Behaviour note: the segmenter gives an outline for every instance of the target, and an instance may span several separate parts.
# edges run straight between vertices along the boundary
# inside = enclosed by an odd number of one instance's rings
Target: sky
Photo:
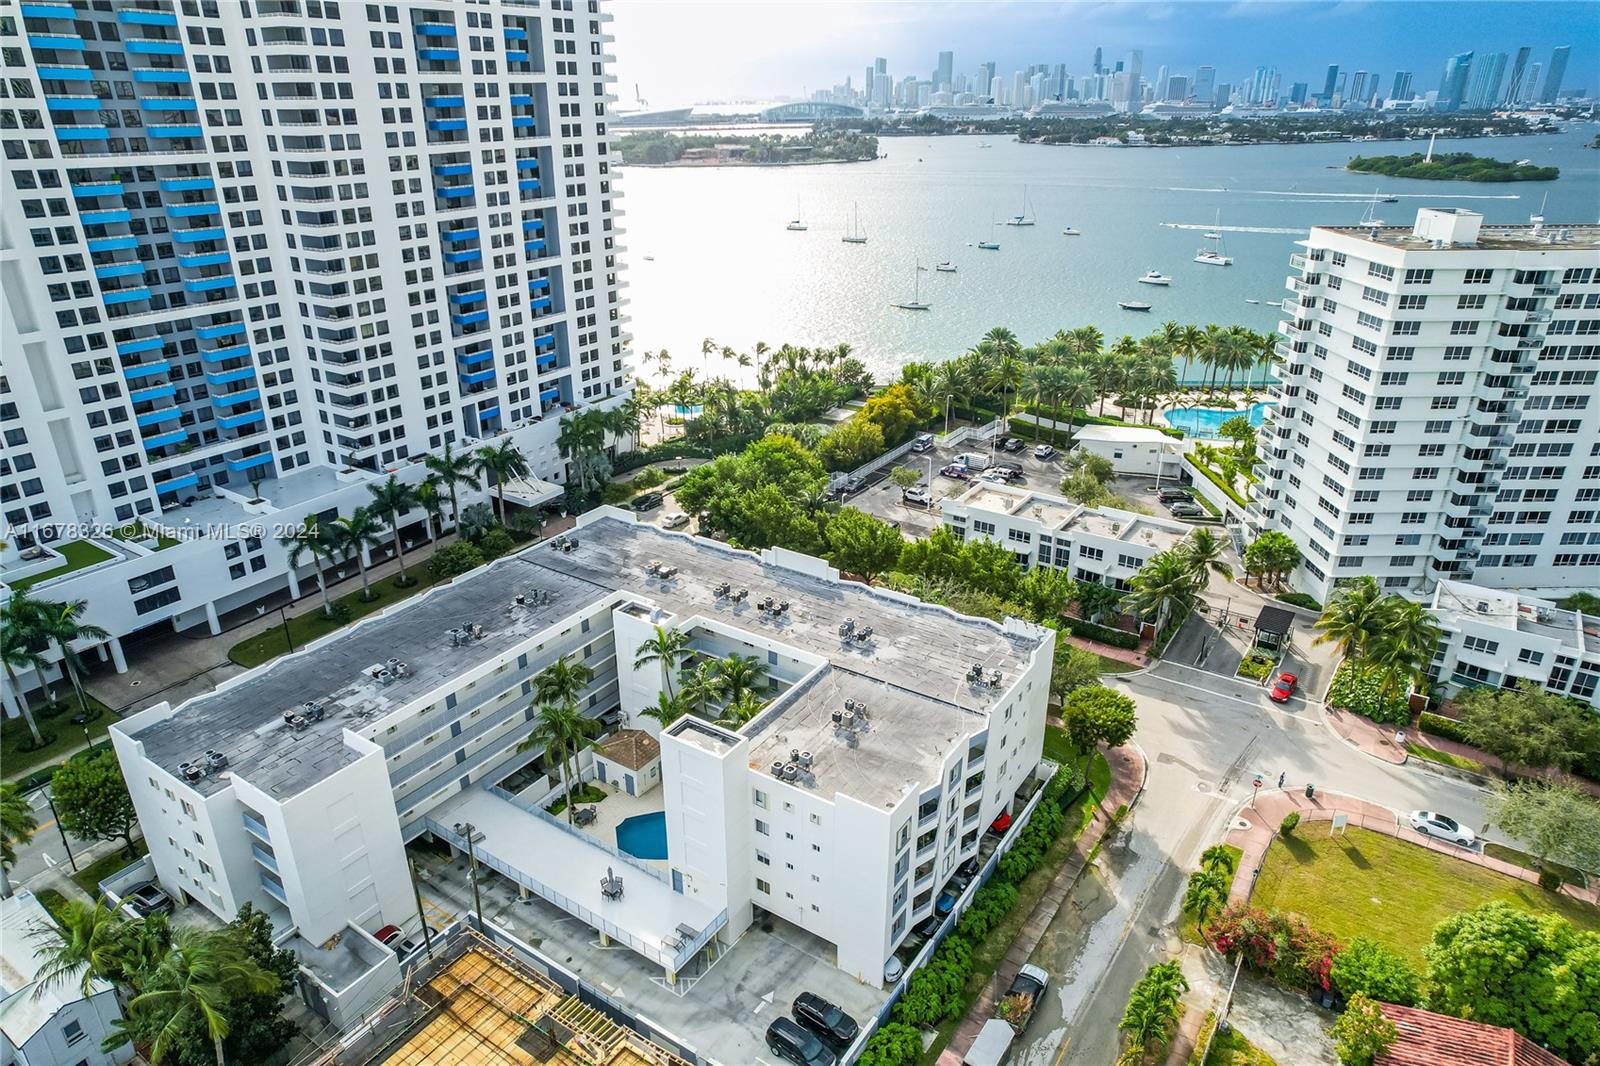
[[[1414,70],[1419,91],[1435,88],[1446,58],[1461,51],[1496,52],[1532,46],[1531,61],[1547,64],[1554,45],[1574,46],[1564,84],[1600,92],[1600,2],[1474,2],[1419,0],[1124,0],[1118,3],[999,0],[846,3],[823,0],[610,0],[620,107],[634,107],[635,85],[653,108],[722,101],[800,98],[850,77],[859,90],[864,68],[880,55],[897,81],[906,74],[930,78],[939,50],[954,50],[955,71],[970,73],[991,58],[1005,76],[1029,64],[1065,62],[1071,74],[1090,70],[1095,46],[1103,47],[1108,66],[1134,48],[1143,48],[1145,76],[1152,80],[1163,63],[1179,74],[1204,63],[1216,66],[1218,81],[1237,81],[1260,64],[1277,67],[1285,93],[1295,80],[1319,85],[1328,64],[1377,72],[1388,82],[1396,70]]]

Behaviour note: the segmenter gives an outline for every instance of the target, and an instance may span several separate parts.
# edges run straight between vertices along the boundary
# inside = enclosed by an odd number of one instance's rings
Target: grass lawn
[[[112,553],[87,541],[77,540],[50,546],[65,559],[65,563],[53,569],[7,582],[14,592],[21,592],[34,585],[113,558]]]
[[[1097,654],[1100,664],[1100,673],[1125,673],[1140,669],[1137,665]]]
[[[1274,1059],[1254,1046],[1235,1029],[1231,1029],[1226,1033],[1217,1033],[1207,1054],[1204,1066],[1278,1066]]]
[[[396,587],[398,574],[372,581],[373,601],[362,601],[360,588],[333,600],[334,605],[346,605],[350,613],[350,623],[424,591],[436,582],[424,564],[426,559],[408,561],[408,573],[414,584],[401,588]],[[349,624],[326,617],[313,581],[301,586],[312,590],[302,607],[302,613],[289,619],[288,623],[296,650]],[[242,666],[256,667],[288,652],[283,627],[279,624],[242,641],[229,649],[229,659]]]
[[[1425,760],[1458,769],[1482,774],[1487,772],[1487,767],[1475,760],[1409,741],[1405,744],[1408,754]]]
[[[609,793],[593,783],[585,782],[573,789],[573,802],[579,806],[596,804],[606,799]],[[552,815],[560,815],[565,811],[567,803],[564,793],[556,799],[546,811]]]
[[[41,888],[34,893],[39,902],[50,915],[60,922],[62,909],[67,900],[60,892],[52,888]]]
[[[1301,913],[1313,926],[1345,942],[1359,935],[1381,940],[1422,969],[1422,947],[1429,942],[1434,925],[1447,916],[1499,898],[1532,913],[1557,913],[1581,929],[1600,931],[1600,909],[1400,839],[1351,826],[1344,837],[1328,837],[1315,822],[1309,835],[1275,839],[1265,858],[1252,902],[1260,906]]]
[[[112,530],[111,535],[119,541],[132,541],[154,536],[157,542],[156,551],[164,550],[180,543],[178,540],[158,530],[153,530],[138,523],[131,523],[126,526]]]
[[[1533,857],[1516,849],[1490,842],[1485,843],[1485,853],[1490,857],[1505,861],[1529,870],[1538,871],[1539,865]],[[1556,863],[1546,862],[1546,867],[1561,874],[1565,882],[1580,887],[1587,885],[1586,876],[1579,870]]]
[[[77,713],[76,696],[64,696],[58,706],[65,706],[65,710],[53,717],[44,717],[42,703],[34,705],[35,718],[42,734],[54,740],[36,751],[23,751],[22,746],[32,740],[26,721],[19,717],[0,719],[0,763],[4,768],[3,777],[5,781],[17,782],[46,767],[53,767],[63,762],[69,751],[84,744],[84,727],[70,722]],[[89,736],[97,742],[103,738],[115,717],[105,705],[91,697],[86,697],[90,712],[99,714],[88,725]]]
[[[79,872],[71,874],[71,879],[92,898],[98,898],[98,883],[137,861],[137,857],[145,855],[149,849],[142,838],[136,838],[135,842],[136,858],[128,858],[121,847],[93,862],[87,865],[80,864]]]

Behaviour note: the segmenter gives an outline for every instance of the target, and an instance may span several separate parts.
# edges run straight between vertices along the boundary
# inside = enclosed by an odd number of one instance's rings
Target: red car
[[[1298,679],[1296,674],[1286,672],[1279,675],[1277,680],[1269,691],[1269,698],[1275,702],[1282,703],[1287,703],[1297,688]]]

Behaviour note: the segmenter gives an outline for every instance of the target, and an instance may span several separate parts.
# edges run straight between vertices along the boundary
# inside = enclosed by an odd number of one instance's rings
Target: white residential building
[[[1560,609],[1553,602],[1473,584],[1445,579],[1438,582],[1428,603],[1444,634],[1434,658],[1434,674],[1452,693],[1471,686],[1508,687],[1522,680],[1536,682],[1552,692],[1583,699],[1600,710],[1600,618]]]
[[[1472,211],[1422,209],[1413,227],[1315,227],[1292,263],[1300,272],[1289,279],[1273,400],[1261,438],[1261,483],[1246,516],[1251,529],[1288,532],[1306,555],[1294,584],[1322,601],[1340,579],[1373,574],[1384,588],[1424,595],[1440,578],[1552,593],[1594,587],[1600,554],[1600,226],[1488,226]]]
[[[372,932],[413,912],[404,843],[429,834],[464,849],[470,834],[478,861],[675,975],[741,935],[760,908],[833,944],[837,966],[876,986],[892,949],[934,909],[955,868],[978,855],[985,829],[1013,804],[1039,764],[1054,633],[1025,622],[970,619],[900,594],[845,581],[822,561],[775,548],[759,555],[635,522],[630,513],[604,507],[583,517],[577,529],[427,592],[176,707],[161,704],[115,723],[111,732],[162,886],[228,919],[248,899],[316,945],[350,922]],[[563,654],[595,670],[579,707],[613,729],[624,720],[653,736],[601,745],[604,774],[628,804],[648,804],[666,841],[667,859],[657,862],[549,816],[541,804],[559,791],[538,750],[516,751],[532,727],[532,679]],[[736,730],[691,715],[664,731],[643,713],[663,691],[660,665],[634,663],[658,625],[689,634],[689,658],[752,655],[770,678],[765,710]],[[585,777],[600,770],[588,751],[579,756]]]
[[[367,503],[366,484],[393,471],[415,481],[422,455],[511,440],[528,456],[535,479],[517,497],[527,503],[554,499],[568,471],[555,443],[562,414],[620,400],[629,387],[617,202],[609,151],[609,18],[594,0],[539,5],[513,0],[476,3],[121,2],[41,0],[0,11],[8,96],[0,104],[0,142],[6,161],[0,205],[0,440],[0,573],[50,599],[88,599],[91,620],[121,637],[155,624],[218,626],[218,615],[295,584],[276,537],[308,514]]]
[[[960,538],[985,537],[1011,548],[1024,568],[1040,565],[1065,570],[1073,579],[1093,581],[1127,591],[1130,579],[1150,557],[1175,546],[1193,529],[1184,523],[1111,508],[1091,508],[1057,496],[1006,485],[979,482],[960,495],[942,501],[943,523]]]
[[[76,976],[41,987],[36,980],[45,960],[41,952],[48,945],[47,932],[52,926],[48,913],[31,892],[23,890],[0,902],[0,1066],[118,1066],[133,1059],[134,1049],[130,1042],[112,1051],[103,1051],[100,1043],[114,1032],[114,1025],[122,1016],[114,989],[106,981],[91,979],[86,992]]]
[[[1078,448],[1111,461],[1115,473],[1162,478],[1177,478],[1183,468],[1182,456],[1185,449],[1185,441],[1149,427],[1087,425],[1077,429],[1074,437]]]

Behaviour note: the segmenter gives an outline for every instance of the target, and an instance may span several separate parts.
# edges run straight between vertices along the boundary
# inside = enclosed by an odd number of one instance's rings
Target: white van
[[[962,1060],[964,1066],[1002,1066],[1016,1036],[1016,1032],[1008,1022],[1000,1019],[990,1019],[985,1024]]]
[[[931,433],[920,433],[914,440],[911,446],[911,451],[919,453],[924,452],[932,448],[936,437]]]
[[[966,466],[969,470],[980,471],[990,466],[991,461],[988,455],[983,453],[965,452],[955,456],[953,461]]]

